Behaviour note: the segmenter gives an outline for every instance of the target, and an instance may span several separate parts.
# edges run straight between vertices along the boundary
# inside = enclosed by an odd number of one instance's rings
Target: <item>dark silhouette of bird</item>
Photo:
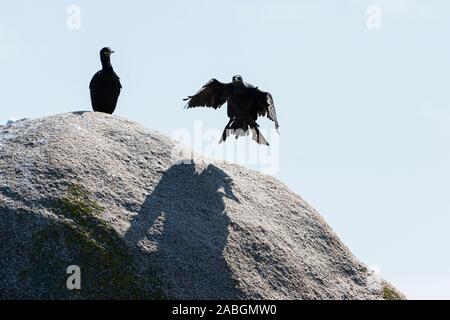
[[[100,50],[100,58],[102,65],[102,69],[95,74],[92,79],[89,86],[92,106],[94,111],[112,114],[115,110],[122,86],[121,87],[120,79],[114,71],[111,64],[110,55],[115,52],[107,47]]]
[[[207,83],[194,95],[183,100],[187,102],[186,108],[203,107],[210,107],[216,109],[220,108],[223,104],[227,103],[227,114],[230,119],[223,132],[222,137],[219,143],[225,141],[229,135],[233,134],[236,138],[247,134],[249,129],[252,133],[252,138],[260,144],[269,145],[267,141],[259,131],[259,126],[256,122],[259,116],[266,116],[275,123],[275,129],[279,127],[274,104],[272,97],[270,93],[261,91],[256,87],[243,81],[241,76],[237,75],[232,78],[232,82],[225,84],[213,78]]]

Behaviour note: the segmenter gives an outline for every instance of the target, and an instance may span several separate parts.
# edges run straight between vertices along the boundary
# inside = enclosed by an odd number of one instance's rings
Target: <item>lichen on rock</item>
[[[45,276],[39,281],[44,281],[49,289],[50,298],[59,298],[63,297],[72,298],[117,299],[140,299],[161,298],[162,296],[156,276],[152,276],[149,270],[141,275],[139,269],[122,238],[118,236],[116,231],[101,220],[102,207],[90,198],[89,191],[80,184],[70,184],[65,195],[55,200],[51,210],[61,219],[57,222],[53,221],[40,230],[35,232],[33,239],[32,262],[32,269],[39,274]],[[77,265],[81,268],[83,275],[83,290],[68,291],[65,286],[65,275],[60,272],[70,265]],[[142,278],[143,276],[147,281],[143,283]]]

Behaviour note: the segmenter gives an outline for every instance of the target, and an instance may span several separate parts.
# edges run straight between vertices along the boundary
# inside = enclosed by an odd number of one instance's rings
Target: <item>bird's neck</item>
[[[102,57],[101,60],[102,66],[102,70],[107,70],[108,72],[108,70],[112,71],[113,69],[111,62],[109,57]]]

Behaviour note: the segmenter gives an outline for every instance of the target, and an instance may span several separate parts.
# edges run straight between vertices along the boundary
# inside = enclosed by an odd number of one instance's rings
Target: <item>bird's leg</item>
[[[255,122],[254,130],[256,131],[257,139],[258,144],[260,141],[260,133],[258,128]]]
[[[225,140],[227,135],[226,136],[227,130],[231,129],[230,128],[230,124],[231,124],[233,120],[231,117],[230,119],[226,126],[225,125],[225,129],[223,133],[223,140]]]
[[[230,124],[232,123],[233,119],[234,118],[230,118],[230,119],[226,126],[225,127],[225,128],[222,135],[221,139],[219,143],[221,143],[225,141],[228,135],[228,132],[227,132],[230,128]]]
[[[260,135],[256,121],[251,120],[250,123],[250,129],[255,132],[256,132],[256,136],[257,140],[255,141],[259,142]]]

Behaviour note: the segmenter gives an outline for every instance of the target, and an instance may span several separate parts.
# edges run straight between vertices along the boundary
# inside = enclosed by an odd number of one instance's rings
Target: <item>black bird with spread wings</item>
[[[95,74],[92,79],[89,86],[92,106],[94,111],[112,114],[115,110],[122,86],[121,87],[120,79],[114,71],[110,59],[111,54],[114,53],[110,48],[106,47],[100,50],[100,57],[102,65],[102,69]]]
[[[230,119],[224,130],[220,143],[224,141],[230,134],[234,134],[237,138],[246,134],[250,128],[253,139],[260,144],[269,145],[267,141],[260,132],[258,128],[259,126],[256,122],[259,116],[266,116],[275,123],[275,129],[279,127],[274,104],[272,97],[270,93],[261,91],[256,87],[243,81],[241,76],[237,75],[232,78],[232,82],[225,84],[213,78],[207,83],[194,95],[183,100],[187,102],[186,108],[203,107],[220,108],[223,104],[227,103],[227,112]]]

